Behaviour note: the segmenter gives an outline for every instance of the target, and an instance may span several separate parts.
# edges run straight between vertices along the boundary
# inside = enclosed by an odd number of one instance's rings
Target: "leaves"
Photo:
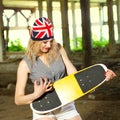
[[[8,51],[25,51],[26,50],[25,47],[23,47],[21,42],[20,39],[17,39],[13,41],[9,41]]]

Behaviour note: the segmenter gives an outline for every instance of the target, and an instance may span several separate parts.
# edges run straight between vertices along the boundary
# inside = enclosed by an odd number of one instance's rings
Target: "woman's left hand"
[[[107,81],[108,81],[114,78],[116,75],[112,70],[108,69],[106,73],[105,72],[106,80]]]

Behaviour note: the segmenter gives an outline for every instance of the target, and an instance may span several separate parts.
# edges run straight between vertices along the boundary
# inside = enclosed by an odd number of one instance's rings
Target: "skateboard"
[[[44,94],[39,98],[33,101],[30,105],[31,109],[35,112],[41,114],[45,114],[49,112],[53,111],[69,103],[74,101],[83,96],[93,91],[103,83],[104,83],[105,79],[105,72],[107,71],[107,67],[103,64],[97,64],[90,66],[79,71],[78,71],[75,73],[65,77],[53,83],[53,90],[48,92]]]

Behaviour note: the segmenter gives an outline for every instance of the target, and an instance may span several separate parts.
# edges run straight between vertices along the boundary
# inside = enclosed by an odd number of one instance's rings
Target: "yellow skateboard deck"
[[[94,65],[93,65],[77,72],[68,76],[65,77],[61,79],[56,81],[53,85],[53,90],[44,94],[44,95],[39,98],[32,103],[30,105],[31,109],[35,112],[40,114],[44,114],[57,109],[71,102],[72,102],[81,97],[92,91],[101,85],[105,80],[105,72],[107,71],[107,67],[103,64],[96,64]]]

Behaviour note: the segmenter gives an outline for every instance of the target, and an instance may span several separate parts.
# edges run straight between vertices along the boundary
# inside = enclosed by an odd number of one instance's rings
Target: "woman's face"
[[[49,52],[50,48],[51,49],[53,41],[53,39],[47,39],[49,40],[44,40],[42,41],[40,50],[45,53]]]

